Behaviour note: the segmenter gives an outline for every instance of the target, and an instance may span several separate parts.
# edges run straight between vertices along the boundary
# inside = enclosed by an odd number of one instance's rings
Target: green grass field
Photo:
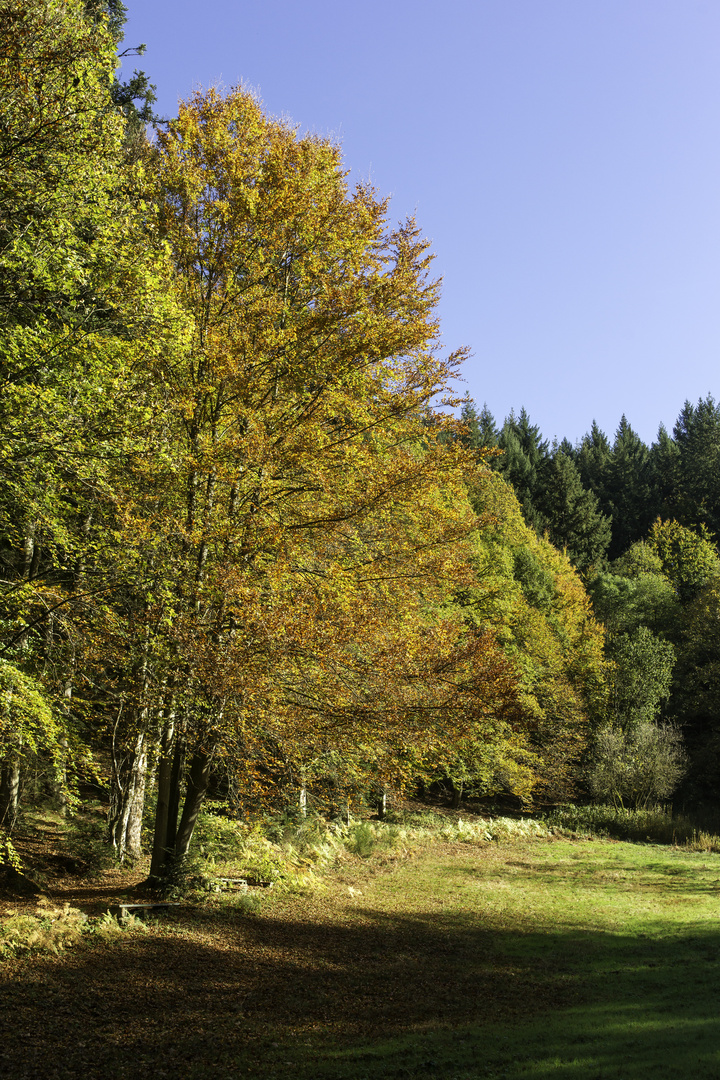
[[[8,1021],[0,1045],[0,1065],[17,1078],[35,1076],[233,1078],[320,1080],[376,1080],[393,1077],[621,1080],[720,1077],[720,856],[646,844],[541,839],[499,843],[426,843],[407,858],[349,859],[328,876],[325,888],[305,895],[267,895],[259,914],[249,915],[226,898],[176,913],[112,942],[92,940],[58,957],[30,957],[14,963],[3,988],[0,1009]]]
[[[334,964],[330,948],[319,959],[333,975],[327,1001],[345,1015],[321,1030],[298,1047],[301,1030],[271,1049],[281,1068],[268,1061],[255,1070],[261,1075],[287,1075],[290,1059],[295,1076],[349,1078],[437,1076],[463,1078],[562,1078],[720,1077],[720,861],[716,855],[700,855],[657,846],[606,842],[539,842],[496,849],[430,848],[421,857],[369,881],[355,900],[354,917],[344,923],[357,959]],[[338,1037],[344,1045],[329,1046]]]

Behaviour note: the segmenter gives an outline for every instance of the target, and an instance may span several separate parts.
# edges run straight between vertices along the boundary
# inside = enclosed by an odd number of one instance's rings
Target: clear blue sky
[[[720,393],[720,5],[716,0],[444,0],[366,0],[360,5],[328,0],[130,0],[125,45],[147,42],[146,56],[124,67],[141,66],[158,86],[158,110],[169,117],[195,86],[251,84],[270,113],[287,115],[304,128],[339,139],[354,178],[371,178],[380,193],[392,195],[391,212],[398,220],[413,212],[435,248],[437,273],[444,278],[441,314],[445,345],[471,347],[463,388],[500,419],[523,404],[547,438],[580,438],[594,419],[611,436],[623,412],[642,437],[652,441],[661,421],[671,428],[685,399]]]

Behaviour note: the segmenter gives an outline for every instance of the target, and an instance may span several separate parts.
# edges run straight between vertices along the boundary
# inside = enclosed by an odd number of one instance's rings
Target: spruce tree
[[[581,572],[586,571],[602,562],[610,540],[610,519],[599,510],[598,501],[594,494],[583,487],[577,467],[570,457],[558,449],[546,471],[546,480],[542,494],[539,498],[540,508],[546,520],[549,538],[557,547],[566,549],[569,558]]]
[[[612,540],[610,550],[611,557],[616,558],[645,535],[653,519],[651,502],[650,457],[648,449],[623,415],[617,431],[607,472],[606,491],[612,515]]]
[[[541,535],[548,523],[540,505],[546,481],[546,472],[550,459],[547,440],[543,440],[538,427],[531,423],[527,412],[523,407],[518,418],[513,411],[506,420],[497,443],[504,453],[498,461],[498,469],[513,488],[522,508],[525,521]]]
[[[496,425],[494,417],[485,402],[478,418],[478,435],[480,442],[479,446],[492,447],[497,447],[499,440],[499,431]]]
[[[576,457],[576,461],[583,486],[593,492],[599,500],[600,507],[605,513],[609,512],[609,501],[606,490],[612,451],[608,438],[595,421],[593,421],[591,431],[584,436]]]
[[[674,438],[679,451],[679,486],[681,494],[679,498],[679,515],[683,523],[690,526],[707,526],[716,541],[720,538],[720,407],[710,395],[705,399],[700,399],[695,407],[686,402],[674,428]]]
[[[475,402],[469,397],[465,399],[461,413],[461,419],[468,429],[466,434],[461,437],[464,444],[474,449],[480,449],[484,447],[494,447],[498,446],[499,433],[493,416],[485,402],[482,409],[478,414]]]
[[[670,519],[678,517],[680,451],[678,445],[662,423],[659,428],[657,438],[650,448],[649,474],[650,492],[650,506],[652,518]]]

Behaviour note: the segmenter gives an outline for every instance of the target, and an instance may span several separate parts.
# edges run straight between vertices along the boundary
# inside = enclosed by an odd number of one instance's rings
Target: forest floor
[[[350,857],[326,876],[322,885],[302,896],[264,890],[261,908],[253,915],[225,895],[151,916],[145,924],[103,937],[91,934],[60,955],[22,954],[0,962],[0,1077],[51,1079],[132,1080],[136,1077],[364,1080],[383,1078],[634,1080],[641,1078],[720,1078],[720,856],[646,844],[556,839],[494,843],[433,842],[404,857]],[[69,904],[97,916],[143,877],[110,870],[93,884],[70,876],[49,823],[44,838],[36,828],[36,858],[46,867],[48,904]],[[36,909],[36,901],[0,900],[1,916]]]

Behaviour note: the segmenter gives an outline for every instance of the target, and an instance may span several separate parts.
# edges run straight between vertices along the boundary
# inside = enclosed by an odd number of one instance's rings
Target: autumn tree
[[[606,666],[603,654],[604,633],[594,618],[586,590],[566,555],[556,550],[546,538],[540,537],[525,523],[515,494],[498,474],[487,471],[476,478],[471,494],[475,508],[482,515],[474,555],[475,584],[459,593],[458,600],[471,624],[494,629],[497,639],[518,676],[518,706],[514,724],[494,758],[499,766],[485,790],[511,790],[527,800],[531,797],[558,799],[572,797],[579,777],[579,768],[591,731],[605,716],[607,693]]]
[[[720,573],[720,558],[706,528],[702,525],[696,530],[686,527],[675,521],[658,521],[653,524],[648,536],[647,543],[651,550],[659,557],[663,572],[675,589],[679,598],[683,603],[692,600],[707,581]]]
[[[118,733],[133,762],[114,813],[121,843],[130,800],[141,798],[146,760],[160,754],[154,871],[186,850],[214,761],[251,775],[258,746],[298,774],[330,749],[383,762],[397,773],[409,752],[487,715],[491,684],[502,685],[506,665],[490,634],[469,635],[461,617],[442,612],[442,596],[471,574],[464,544],[476,520],[463,490],[472,457],[445,435],[451,421],[429,413],[429,402],[446,390],[462,355],[445,358],[437,350],[437,283],[429,276],[430,254],[414,223],[389,227],[386,202],[365,186],[348,191],[337,147],[266,116],[251,94],[195,94],[157,137],[161,228],[170,246],[176,274],[175,295],[193,325],[187,345],[157,359],[155,421],[128,461],[134,491],[125,526],[157,579],[133,645],[141,669],[153,668],[152,687]],[[178,793],[185,774],[188,791],[181,814]]]

